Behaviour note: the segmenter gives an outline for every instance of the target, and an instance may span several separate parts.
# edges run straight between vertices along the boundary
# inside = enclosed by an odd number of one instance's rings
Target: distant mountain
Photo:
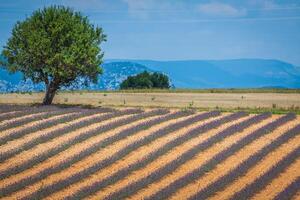
[[[99,80],[98,89],[102,89],[111,90],[119,88],[120,83],[124,80],[129,76],[131,75],[135,75],[142,72],[147,71],[151,72],[152,70],[148,68],[143,65],[136,63],[130,62],[124,61],[126,62],[111,62],[103,64],[103,74],[100,76]]]
[[[198,60],[176,61],[163,61],[141,60],[126,60],[129,61],[141,64],[151,69],[164,72],[172,78],[175,87],[182,88],[254,88],[269,87],[292,88],[300,88],[300,68],[279,60],[253,59],[238,59],[234,60]],[[109,62],[121,61],[123,60],[109,60]]]
[[[62,89],[78,89],[101,90],[111,90],[118,89],[121,82],[129,76],[131,75],[135,75],[142,72],[147,71],[151,72],[152,70],[142,65],[137,63],[127,62],[113,62],[111,63],[106,63],[102,65],[103,70],[103,74],[99,76],[99,80],[98,84],[91,84],[87,87],[82,84],[75,86],[71,86],[67,88]],[[13,74],[8,73],[5,69],[0,69],[0,92],[4,92],[27,91],[37,91],[44,90],[44,84],[34,84],[29,80],[23,80],[23,76],[20,72]]]
[[[98,84],[92,84],[87,87],[81,86],[73,88],[64,88],[67,89],[79,89],[102,90],[111,90],[118,89],[120,84],[127,76],[132,75],[145,71],[159,71],[168,75],[176,88],[300,88],[300,68],[279,60],[251,59],[221,60],[193,60],[171,61],[136,60],[116,59],[106,60],[102,66],[104,73],[100,77]],[[21,91],[32,91],[41,90],[44,88],[43,84],[35,85],[28,80],[22,81],[22,73],[10,74],[5,69],[0,69],[0,92]]]

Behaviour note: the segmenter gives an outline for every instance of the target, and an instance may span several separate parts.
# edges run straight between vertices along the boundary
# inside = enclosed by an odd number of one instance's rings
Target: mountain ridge
[[[239,59],[217,60],[189,60],[165,61],[130,59],[106,59],[102,65],[104,72],[100,77],[98,84],[91,84],[87,87],[81,85],[71,88],[62,88],[65,89],[76,89],[99,90],[113,90],[118,89],[121,82],[128,76],[147,71],[153,72],[158,71],[166,74],[170,77],[172,84],[177,88],[189,88],[193,89],[210,88],[284,88],[300,88],[300,67],[291,64],[280,60],[270,59]],[[22,73],[10,74],[4,69],[0,69],[0,92],[22,91],[31,90],[29,91],[43,90],[43,84],[34,85],[28,80],[22,80]]]

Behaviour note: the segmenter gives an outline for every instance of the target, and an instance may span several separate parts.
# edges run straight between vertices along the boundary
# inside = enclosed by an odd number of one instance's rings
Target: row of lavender
[[[169,114],[167,110],[160,109],[144,112],[138,109],[129,109],[121,111],[109,109],[102,109],[90,110],[78,108],[70,108],[62,110],[55,107],[25,108],[20,106],[14,108],[0,107],[0,119],[8,120],[24,116],[29,113],[33,114],[43,112],[47,113],[42,116],[27,118],[17,121],[0,125],[0,130],[7,130],[13,127],[23,125],[34,121],[48,118],[65,113],[71,113],[72,115],[41,123],[36,127],[29,127],[12,133],[4,137],[0,144],[3,145],[10,141],[23,137],[27,134],[63,123],[98,113],[104,113],[102,115],[75,123],[60,130],[56,130],[36,138],[11,151],[6,152],[0,156],[1,162],[13,158],[25,150],[29,150],[38,145],[75,130],[119,116],[130,115],[126,118],[121,119],[78,136],[63,144],[37,156],[21,164],[0,172],[0,179],[4,179],[31,168],[65,150],[94,136],[141,119],[156,116],[161,116],[126,129],[104,140],[65,160],[17,182],[0,189],[0,197],[8,196],[13,193],[44,179],[52,174],[60,172],[103,148],[111,145],[123,139],[160,123],[192,114],[183,110]],[[218,116],[219,112],[214,111],[199,114],[159,130],[127,146],[111,156],[65,179],[41,188],[36,192],[29,195],[23,199],[31,199],[44,197],[61,190],[72,184],[76,183],[120,160],[135,150],[175,131],[199,121]],[[199,153],[230,136],[264,120],[271,116],[268,112],[260,115],[256,115],[237,124],[231,126],[205,141],[197,145],[183,154],[175,160],[156,170],[144,178],[140,179],[109,195],[106,199],[121,199],[129,197],[150,184],[160,180],[195,157]],[[108,177],[81,189],[65,199],[78,199],[86,197],[126,177],[131,173],[142,168],[155,161],[178,146],[213,129],[217,128],[223,124],[247,116],[246,112],[235,113],[196,127],[185,134],[169,142],[140,161],[121,169]],[[288,114],[260,128],[210,159],[206,163],[152,195],[149,199],[166,199],[186,185],[202,177],[208,170],[212,170],[220,163],[252,142],[271,132],[280,126],[295,118],[295,114]],[[205,199],[213,195],[244,174],[268,154],[300,133],[300,126],[299,124],[247,159],[229,173],[198,192],[192,199]],[[270,171],[235,195],[233,199],[240,199],[249,198],[264,187],[281,172],[287,168],[294,160],[300,157],[300,150],[296,149]],[[298,189],[294,182],[278,196],[286,194],[294,194]]]

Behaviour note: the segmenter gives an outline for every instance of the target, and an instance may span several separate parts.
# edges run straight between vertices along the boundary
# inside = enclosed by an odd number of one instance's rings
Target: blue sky
[[[192,59],[224,59],[247,58],[258,58],[279,59],[300,66],[300,0],[294,0],[167,0],[15,0],[0,0],[0,43],[1,49],[9,37],[11,29],[16,22],[30,15],[36,9],[51,5],[64,5],[69,6],[89,17],[92,22],[103,28],[108,37],[108,41],[102,45],[106,59],[116,58],[137,59],[173,60]]]

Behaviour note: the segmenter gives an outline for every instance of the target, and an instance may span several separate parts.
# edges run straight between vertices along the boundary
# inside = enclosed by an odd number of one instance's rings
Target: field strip
[[[25,107],[20,105],[6,105],[0,104],[0,111],[1,113],[5,113],[17,111],[21,111],[29,107]]]
[[[35,118],[30,119],[29,122],[21,123],[23,124],[14,123],[10,124],[10,126],[9,127],[5,127],[5,130],[0,130],[1,132],[1,136],[2,136],[0,144],[1,146],[11,140],[10,136],[13,134],[16,134],[16,132],[19,132],[29,127],[42,125],[41,124],[50,122],[54,120],[58,120],[64,117],[71,116],[69,115],[73,115],[77,112],[76,111],[64,112],[66,111],[58,113],[54,112],[49,113],[48,112],[46,116],[42,116]]]
[[[74,114],[70,116],[62,118],[37,126],[29,127],[20,131],[7,136],[6,140],[10,140],[6,146],[2,146],[0,147],[2,154],[0,158],[0,161],[3,162],[11,157],[12,157],[23,151],[28,150],[38,144],[44,143],[54,138],[82,127],[87,126],[95,122],[111,118],[119,115],[123,112],[119,112],[118,114],[110,113],[106,113],[91,111],[83,111],[79,113]]]
[[[82,171],[78,174],[67,179],[56,182],[56,183],[43,188],[29,196],[26,197],[26,199],[30,199],[40,195],[47,196],[51,194],[56,191],[60,190],[69,185],[75,183],[79,181],[84,177],[88,176],[93,173],[105,167],[110,165],[121,158],[126,155],[126,152],[118,151],[122,154],[113,154],[110,158],[106,159],[102,162],[96,164],[86,170]],[[119,133],[119,136],[115,137],[107,138],[109,139],[97,144],[98,145],[88,149],[81,154],[77,155],[68,161],[65,161],[68,163],[63,163],[58,166],[64,168],[66,164],[69,165],[68,162],[74,163],[81,159],[90,155],[109,145],[113,144],[115,142],[125,138],[130,135],[134,134],[138,132],[149,128],[154,124],[152,123],[159,124],[163,121],[161,120],[166,120],[166,118],[177,118],[178,115],[187,114],[184,112],[177,112],[177,114],[174,114],[168,117],[167,115],[165,119],[158,119],[157,121],[147,122],[138,126],[127,129]],[[219,114],[219,112],[211,112],[209,113],[204,113],[196,115],[194,118],[188,120],[193,122],[215,116]],[[151,136],[146,138],[154,140],[162,135],[158,135],[160,134],[154,135],[152,134]],[[184,120],[183,123],[177,123],[184,126],[187,123]],[[135,150],[133,149],[126,149],[127,150]]]
[[[38,116],[46,113],[49,112],[54,111],[59,109],[54,107],[48,107],[36,108],[32,107],[34,108],[30,108],[22,110],[22,112],[18,112],[11,114],[8,116],[4,116],[0,117],[0,126],[6,125],[7,123],[11,123],[16,121],[25,119],[31,117]]]
[[[265,199],[265,200],[269,199],[271,200],[272,199],[278,194],[292,183],[299,177],[300,177],[300,160],[298,157],[298,160],[291,164],[292,165],[288,167],[286,171],[280,174],[279,177],[275,178],[271,183],[267,185],[267,187],[263,189],[260,193],[256,194],[252,199]],[[300,142],[300,137],[298,139]]]
[[[184,172],[178,175],[181,178],[171,180],[172,182],[164,188],[157,193],[153,195],[151,195],[150,199],[157,197],[164,199],[170,197],[173,193],[198,179],[204,175],[209,171],[213,169],[220,163],[225,160],[233,154],[252,142],[257,139],[274,130],[289,121],[295,118],[295,115],[288,115],[278,118],[259,128],[253,129],[246,133],[242,133],[244,136],[236,136],[239,138],[233,139],[235,136],[223,143],[223,145],[215,145],[215,151],[211,152],[212,149],[208,150],[210,151],[209,155],[200,155],[199,158],[198,163],[194,163],[197,161],[191,161],[189,166],[193,167],[198,166],[183,176]],[[202,158],[208,158],[207,162]],[[200,161],[203,164],[199,164]],[[214,152],[218,152],[217,154]]]
[[[218,127],[214,129],[203,134],[199,130],[199,134],[192,135],[188,134],[202,126],[204,126],[207,124],[211,124],[221,119],[220,117],[214,119],[204,124],[195,124],[181,134],[181,130],[177,131],[178,136],[171,138],[164,142],[164,145],[159,146],[155,148],[146,155],[132,163],[128,163],[122,170],[121,168],[111,175],[103,180],[100,179],[102,171],[98,174],[99,180],[91,185],[81,189],[75,194],[69,197],[69,199],[75,198],[79,198],[84,197],[90,194],[97,193],[93,196],[96,196],[100,198],[108,194],[112,191],[116,191],[118,189],[122,186],[146,176],[149,171],[154,170],[162,166],[169,161],[176,158],[184,149],[188,149],[196,145],[198,140],[203,141],[210,137],[220,130],[224,129],[232,124],[238,123],[238,122],[248,118],[244,116],[234,121],[236,122],[231,121],[225,122]],[[153,145],[157,144],[155,142]]]
[[[37,181],[41,180],[41,177],[47,177],[47,176],[60,171],[66,168],[79,161],[87,156],[92,154],[96,152],[97,148],[102,148],[103,142],[108,142],[120,139],[127,137],[127,134],[118,134],[118,126],[120,130],[125,129],[127,127],[131,127],[132,131],[138,130],[137,127],[141,125],[147,123],[151,122],[155,124],[156,123],[160,123],[162,119],[174,118],[176,114],[171,114],[165,115],[167,114],[164,110],[154,110],[154,111],[134,116],[130,117],[127,119],[116,121],[116,123],[110,123],[106,126],[102,126],[94,131],[87,132],[86,135],[91,136],[95,136],[99,135],[99,140],[104,135],[107,139],[100,142],[99,147],[96,147],[97,143],[88,148],[86,147],[88,146],[79,144],[79,147],[83,148],[83,151],[78,151],[78,147],[72,146],[72,143],[68,145],[72,148],[65,152],[68,157],[66,160],[66,156],[61,156],[60,158],[54,157],[58,162],[54,162],[50,159],[48,163],[48,168],[41,168],[42,171],[34,173],[31,169],[33,173],[28,179],[24,178],[18,183],[11,185],[14,188],[8,189],[6,187],[6,191],[14,191],[21,188],[27,184],[31,184]],[[151,117],[154,119],[150,120],[150,117],[156,115],[164,115],[166,117]],[[178,115],[185,115],[190,114],[185,112],[178,112]],[[89,141],[90,145],[95,143],[95,138],[92,138],[93,139]],[[100,134],[101,132],[105,132],[111,130],[110,134]],[[47,162],[45,163],[40,163],[43,167]],[[87,139],[90,137],[84,137],[81,139]],[[135,121],[139,121],[139,123],[134,124]],[[79,152],[75,155],[74,152]],[[147,117],[148,119],[142,119]],[[79,140],[74,142],[79,142]],[[143,126],[140,127],[143,128]]]
[[[146,163],[150,160],[162,154],[187,141],[197,137],[204,134],[210,130],[216,129],[224,124],[233,120],[236,120],[246,115],[243,113],[239,112],[241,113],[236,113],[236,115],[230,115],[222,118],[218,120],[212,121],[212,122],[196,128],[190,131],[182,137],[176,138],[175,140],[171,141],[161,149],[160,149],[148,159],[148,157],[145,161]],[[158,176],[152,177],[153,174],[152,174],[130,184],[124,187],[112,194],[107,198],[113,198],[111,199],[118,198],[123,198],[127,197],[141,189],[151,183],[156,181],[161,176]],[[160,175],[163,175],[163,171],[170,169],[168,165],[168,164],[164,166],[164,167],[158,169]],[[185,159],[184,156],[180,156],[176,161],[181,162]],[[167,166],[167,168],[163,168],[166,166]],[[158,171],[155,171],[155,175],[156,173]]]
[[[209,159],[210,154],[217,153],[214,151],[218,151],[219,144],[218,143],[224,140],[228,140],[231,138],[235,138],[233,140],[243,136],[243,134],[247,134],[247,130],[248,130],[258,122],[263,121],[264,124],[274,119],[272,118],[266,119],[270,115],[265,114],[261,115],[258,115],[245,120],[237,124],[233,124],[225,129],[217,132],[210,137],[203,141],[200,140],[199,143],[184,151],[183,152],[179,151],[176,157],[168,162],[163,166],[148,172],[144,172],[147,176],[137,182],[130,184],[134,186],[138,183],[142,183],[144,185],[140,188],[136,189],[128,184],[127,188],[131,187],[135,190],[132,194],[132,196],[129,195],[125,197],[129,197],[133,199],[142,197],[145,198],[149,196],[158,191],[172,182],[176,177],[181,176],[191,169],[197,166],[199,162],[204,162],[203,157],[205,157],[205,159]],[[184,163],[194,162],[193,161],[194,158],[196,160],[193,166]],[[206,132],[202,137],[206,135],[206,134],[210,132]],[[208,153],[204,153],[208,151]],[[208,154],[208,156],[204,155]]]
[[[21,112],[22,111],[7,111],[5,112],[1,112],[0,114],[0,118],[2,118],[2,119],[6,117],[4,116],[7,116],[8,114],[8,116],[13,114]]]
[[[298,192],[296,195],[292,196],[292,199],[295,200],[300,200],[300,192]],[[299,188],[297,189],[299,190]]]
[[[300,176],[298,176],[294,181],[283,190],[274,197],[274,200],[281,200],[285,198],[288,199],[300,199],[300,186],[299,188],[300,182]],[[298,169],[299,171],[299,168]]]
[[[33,120],[37,117],[39,117],[45,115],[50,112],[52,111],[40,111],[42,112],[34,113],[29,113],[23,116],[17,117],[12,119],[8,119],[1,122],[0,123],[0,129],[3,129],[8,125],[12,123],[16,123],[21,121],[21,122],[25,120],[31,119]],[[2,139],[2,135],[0,138],[1,139]]]
[[[258,139],[231,156],[223,162],[217,165],[215,168],[204,175],[199,179],[176,193],[178,197],[182,196],[185,192],[190,191],[189,195],[194,197],[196,199],[207,199],[214,194],[217,194],[216,199],[228,199],[230,195],[243,187],[247,183],[251,182],[251,179],[255,179],[257,174],[261,169],[260,164],[256,166],[254,165],[259,161],[272,150],[276,149],[285,142],[296,136],[294,131],[292,134],[286,135],[286,131],[290,128],[286,126],[294,126],[298,123],[295,119],[294,121],[288,124],[277,129],[270,134],[268,134]],[[250,173],[248,177],[241,177],[246,170],[251,169],[252,165],[254,168],[258,167],[257,173]],[[233,187],[231,187],[230,183],[236,180]],[[275,158],[273,162],[279,161]],[[229,187],[224,190],[225,186],[229,186]],[[277,152],[281,152],[282,148]],[[216,193],[220,191],[223,192]]]
[[[67,109],[65,110],[56,110],[47,112],[43,115],[38,116],[33,118],[32,117],[28,117],[28,118],[10,123],[8,123],[4,126],[1,126],[0,129],[1,132],[4,133],[8,131],[10,131],[15,128],[24,127],[22,126],[28,125],[35,122],[37,124],[41,121],[52,117],[54,116],[58,116],[63,114],[74,113],[79,110],[77,109]],[[33,123],[32,125],[34,125]]]
[[[290,153],[281,160],[278,163],[265,173],[263,174],[254,181],[248,184],[240,191],[234,194],[234,196],[230,199],[236,199],[237,196],[239,200],[240,199],[244,198],[248,199],[252,197],[263,189],[275,178],[280,175],[280,173],[284,171],[296,160],[300,158],[300,149],[299,140],[298,142],[297,147],[294,151]]]
[[[157,149],[163,146],[169,141],[180,136],[185,134],[189,130],[197,125],[204,124],[221,117],[222,116],[216,116],[218,117],[211,118],[188,125],[176,131],[171,134],[167,134],[162,137],[150,142],[149,144],[146,144],[125,156],[120,160],[113,163],[108,167],[102,169],[93,174],[93,176],[86,181],[84,180],[70,186],[64,190],[58,192],[53,195],[49,196],[49,199],[53,198],[57,198],[64,193],[70,195],[72,194],[72,191],[75,192],[80,188],[88,186],[97,181],[102,181],[105,177],[105,179],[114,174],[113,172],[116,172],[125,167],[125,168],[129,165],[143,159],[146,156],[150,154]],[[135,141],[131,139],[127,144],[116,144],[111,148],[115,148],[111,150],[109,148],[104,151],[116,153],[134,143],[138,142],[138,140],[142,138],[149,137],[149,135],[161,130],[171,125],[180,122],[177,120],[170,123],[160,124],[156,127],[149,129],[143,137],[138,138]],[[97,162],[100,162],[99,157]]]
[[[54,133],[56,132],[64,133],[65,128],[75,126],[80,123],[90,121],[96,118],[102,118],[108,114],[104,113],[97,113],[91,112],[93,113],[87,112],[89,113],[83,112],[85,113],[76,113],[62,117],[46,122],[46,124],[42,124],[32,127],[28,127],[19,131],[17,131],[9,135],[5,139],[9,141],[4,145],[0,146],[0,151],[2,155],[3,153],[1,160],[3,162],[10,157],[4,159],[5,155],[4,154],[9,153],[11,157],[22,151],[29,150],[23,145],[35,142],[38,139],[44,137],[48,135],[58,136],[63,134],[58,135]],[[52,124],[56,125],[54,126],[47,127]],[[53,137],[48,140],[55,138]],[[43,142],[39,142],[39,144],[41,143]],[[47,141],[42,141],[45,142]]]
[[[75,163],[80,161],[85,158],[91,155],[96,153],[103,148],[127,137],[138,132],[139,132],[156,124],[160,124],[161,122],[182,116],[189,115],[189,113],[185,112],[175,112],[162,117],[151,120],[146,120],[145,119],[143,123],[136,124],[136,126],[123,126],[123,128],[118,131],[111,131],[106,135],[111,136],[106,139],[101,141],[100,141],[94,145],[74,155],[68,159],[64,160],[62,160],[45,173],[44,172],[38,173],[43,175],[44,176],[48,176],[54,173],[60,172],[62,170],[69,167],[70,166]],[[50,180],[52,179],[50,178],[46,178]],[[39,176],[34,176],[37,177],[41,177]],[[28,180],[32,180],[32,177],[31,179]]]
[[[100,116],[98,120],[94,121],[95,118],[91,118],[92,122],[89,126],[84,126],[81,128],[77,128],[76,125],[72,127],[72,130],[70,131],[65,128],[62,130],[60,130],[60,135],[50,140],[45,143],[40,144],[33,144],[35,148],[29,148],[31,150],[23,151],[16,156],[9,159],[5,162],[0,165],[0,176],[3,180],[3,177],[8,177],[11,173],[15,174],[16,168],[25,168],[21,166],[27,165],[27,167],[21,171],[23,171],[34,164],[37,164],[51,155],[55,155],[60,152],[68,148],[72,145],[83,141],[90,138],[90,137],[95,135],[88,135],[89,132],[94,131],[98,128],[111,123],[119,120],[119,115],[121,115],[121,119],[127,117],[127,115],[123,116],[123,114],[129,114],[127,113],[114,113],[112,119],[110,116],[112,115]],[[156,115],[156,112],[147,112],[140,114],[141,116],[146,115]],[[139,116],[139,114],[136,115]]]
[[[1,146],[1,161],[3,162],[0,166],[1,170],[5,163],[13,163],[12,160],[17,161],[19,163],[23,161],[18,157],[22,157],[22,155],[26,154],[31,151],[40,152],[36,149],[40,147],[47,148],[43,144],[53,143],[54,141],[53,139],[68,137],[68,134],[72,134],[73,132],[66,131],[65,128],[71,126],[75,126],[79,123],[85,121],[91,120],[95,118],[102,118],[106,115],[101,113],[99,114],[95,114],[77,119],[65,124],[60,124],[55,127],[43,130],[38,131],[27,135],[21,138],[11,141],[5,145]],[[62,141],[55,140],[55,144],[59,145]],[[42,142],[40,138],[45,138]],[[31,155],[26,155],[26,159]],[[60,133],[59,135],[54,133]],[[102,121],[98,123],[103,123]],[[14,157],[17,156],[17,158]]]

